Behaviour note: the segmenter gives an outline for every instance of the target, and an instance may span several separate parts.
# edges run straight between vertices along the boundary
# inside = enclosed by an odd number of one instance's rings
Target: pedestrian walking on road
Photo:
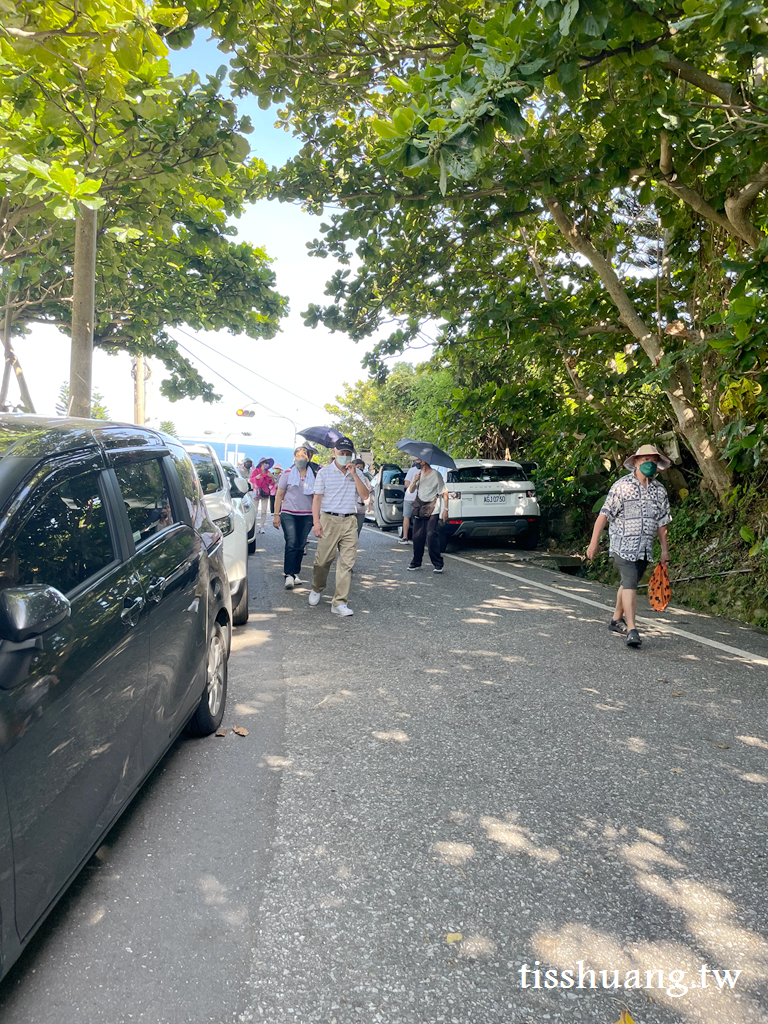
[[[354,613],[347,603],[358,543],[357,514],[357,500],[367,501],[369,491],[364,476],[353,464],[354,444],[348,437],[339,437],[333,448],[334,461],[322,468],[315,479],[313,506],[313,532],[318,539],[309,604],[313,606],[319,604],[321,593],[325,588],[330,567],[338,554],[332,612],[341,616],[350,616]]]
[[[430,466],[425,460],[420,460],[421,467],[414,476],[406,493],[414,495],[412,517],[411,521],[413,528],[413,557],[407,569],[413,571],[421,569],[424,551],[426,545],[434,573],[442,573],[444,569],[444,560],[440,549],[439,528],[440,515],[446,521],[448,517],[448,501],[445,482],[441,474]]]
[[[238,471],[241,477],[249,481],[253,468],[253,461],[249,458],[245,458],[238,466]]]
[[[358,537],[360,536],[365,521],[366,507],[370,493],[369,489],[369,494],[364,500],[358,494],[356,497],[356,510]],[[353,465],[363,476],[366,486],[370,488],[370,483],[365,473],[365,461],[359,458],[354,460]]]
[[[615,611],[608,627],[614,632],[626,633],[627,646],[639,647],[642,641],[636,626],[637,589],[649,562],[653,562],[653,540],[658,534],[661,550],[661,562],[669,563],[667,525],[671,520],[669,499],[665,487],[654,477],[657,472],[670,467],[671,462],[652,445],[643,445],[624,461],[624,467],[631,471],[612,485],[595,524],[586,557],[593,560],[598,552],[599,539],[605,526],[609,523],[610,553],[621,577],[621,584],[618,590]]]
[[[282,466],[278,463],[276,463],[269,473],[273,479],[275,489],[270,496],[270,513],[273,514],[275,510],[275,499],[277,488],[279,484],[279,481],[283,474]]]
[[[257,533],[265,533],[264,528],[271,495],[275,493],[276,487],[274,479],[269,471],[274,464],[274,460],[266,457],[261,459],[251,473],[250,482],[253,489],[253,500],[256,508],[258,528]]]
[[[312,508],[315,474],[309,465],[310,455],[303,445],[295,449],[293,466],[281,474],[276,491],[273,524],[276,530],[282,528],[285,539],[284,566],[285,589],[291,589],[303,582],[299,577],[306,540],[313,523]]]
[[[421,470],[421,461],[418,459],[413,459],[411,468],[407,472],[405,476],[405,489],[403,505],[403,518],[402,531],[399,543],[405,544],[409,542],[409,537],[411,530],[411,522],[413,515],[413,505],[416,495],[410,491],[410,486],[414,478]]]

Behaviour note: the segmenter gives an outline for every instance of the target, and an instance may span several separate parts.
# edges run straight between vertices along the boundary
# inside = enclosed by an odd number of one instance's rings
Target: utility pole
[[[91,409],[92,361],[95,305],[95,276],[97,233],[97,212],[81,206],[75,224],[75,243],[71,349],[69,416],[89,417]]]
[[[139,425],[144,426],[146,421],[146,382],[149,372],[145,364],[145,358],[142,353],[132,358],[132,374],[134,381],[134,422]]]

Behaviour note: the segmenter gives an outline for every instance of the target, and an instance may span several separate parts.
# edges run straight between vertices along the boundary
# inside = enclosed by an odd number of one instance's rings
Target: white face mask
[[[349,464],[352,460],[352,455],[340,455],[342,454],[336,456],[336,460],[339,465],[345,466]]]

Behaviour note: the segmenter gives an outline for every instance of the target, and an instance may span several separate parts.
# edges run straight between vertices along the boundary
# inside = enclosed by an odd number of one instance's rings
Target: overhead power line
[[[240,368],[258,377],[273,386],[309,405],[326,412],[326,410],[315,403],[302,397],[253,370],[249,367],[239,362],[230,356],[203,341],[198,337],[178,327],[173,328],[187,337],[226,359]]]
[[[198,361],[211,372],[222,380],[253,403],[258,405],[274,415],[283,418],[282,414],[268,407],[261,401],[256,399],[251,395],[225,377],[218,371],[213,368],[200,357],[181,343],[177,341],[177,345],[184,351],[194,359]]]

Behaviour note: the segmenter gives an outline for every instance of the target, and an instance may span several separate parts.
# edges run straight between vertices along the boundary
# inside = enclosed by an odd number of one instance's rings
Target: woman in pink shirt
[[[274,460],[270,458],[262,458],[252,472],[250,478],[250,482],[253,488],[252,497],[256,507],[258,526],[258,532],[263,534],[271,497],[275,493],[276,485],[273,476],[269,471],[274,464]]]

